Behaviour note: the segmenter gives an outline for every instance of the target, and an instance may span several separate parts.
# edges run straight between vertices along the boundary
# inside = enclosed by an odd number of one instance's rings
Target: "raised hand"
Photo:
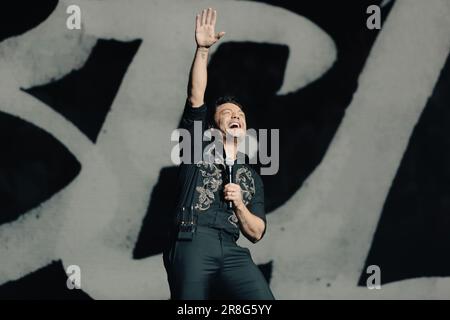
[[[196,19],[196,25],[195,34],[196,42],[198,47],[203,47],[208,48],[220,39],[226,32],[220,32],[216,34],[215,31],[215,27],[217,15],[217,11],[212,9],[213,8],[208,8],[203,10],[201,14],[197,14]]]

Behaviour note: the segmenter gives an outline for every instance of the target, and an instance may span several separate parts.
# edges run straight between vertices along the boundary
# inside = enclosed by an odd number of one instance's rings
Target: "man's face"
[[[245,136],[246,128],[246,121],[244,112],[242,111],[240,107],[232,103],[224,103],[216,108],[214,118],[216,125],[224,134],[228,134],[234,137],[241,137]]]

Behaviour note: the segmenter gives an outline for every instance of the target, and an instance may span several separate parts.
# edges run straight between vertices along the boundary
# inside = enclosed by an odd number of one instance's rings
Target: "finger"
[[[213,10],[212,14],[211,23],[214,27],[215,26],[217,18],[217,11],[215,10]]]
[[[224,31],[220,32],[216,35],[217,40],[218,39],[222,38],[225,34],[227,32],[222,32]]]
[[[197,14],[196,17],[196,29],[197,31],[200,27],[201,25],[201,19],[199,14]]]
[[[212,17],[212,8],[208,8],[207,12],[206,23],[208,25],[212,24],[211,23]]]
[[[236,200],[238,198],[236,194],[227,194],[224,196],[226,200]]]
[[[234,195],[230,195],[229,197],[228,195],[228,200],[235,201],[239,199],[238,196]]]
[[[207,11],[205,8],[202,12],[201,23],[202,26],[206,24]]]
[[[239,191],[239,189],[231,185],[225,189],[224,187],[224,190],[226,193],[235,192],[235,193]]]

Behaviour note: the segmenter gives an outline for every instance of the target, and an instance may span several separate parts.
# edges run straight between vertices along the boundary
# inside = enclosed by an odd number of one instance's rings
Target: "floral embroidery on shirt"
[[[254,179],[251,172],[247,167],[243,166],[237,170],[235,177],[236,184],[239,184],[241,188],[243,197],[243,201],[245,205],[248,205],[255,193],[255,184]]]
[[[215,199],[215,194],[222,185],[222,173],[218,166],[223,164],[223,158],[219,155],[213,156],[213,147],[206,147],[204,155],[208,161],[201,161],[197,163],[197,167],[198,167],[202,177],[202,181],[201,185],[196,187],[196,190],[198,194],[198,200],[194,208],[203,211],[208,210]],[[255,193],[255,181],[249,168],[245,166],[237,168],[235,175],[235,183],[240,185],[242,191],[243,201],[246,206],[252,199]],[[232,218],[229,219],[230,223],[237,222],[237,216],[236,219]]]
[[[238,228],[238,219],[234,212],[233,213],[233,214],[228,217],[228,221],[235,227]]]
[[[222,184],[222,178],[220,169],[216,165],[212,163],[201,162],[197,164],[199,168],[202,178],[202,186],[197,186],[196,190],[199,194],[198,201],[196,205],[195,204],[195,209],[202,211],[209,209],[214,200],[214,193],[218,191],[219,188]]]

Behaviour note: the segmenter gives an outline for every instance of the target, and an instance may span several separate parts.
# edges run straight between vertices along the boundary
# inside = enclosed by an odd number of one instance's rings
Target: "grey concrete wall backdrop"
[[[0,226],[0,284],[22,277],[58,259],[66,266],[74,264],[81,266],[83,290],[94,298],[105,299],[112,298],[165,299],[169,296],[161,255],[133,261],[131,250],[137,237],[148,203],[148,190],[155,186],[160,168],[170,165],[170,133],[176,126],[183,106],[188,73],[193,53],[193,17],[199,8],[213,6],[220,12],[219,29],[228,31],[224,41],[248,41],[287,44],[291,50],[280,94],[291,92],[317,79],[334,63],[337,53],[334,43],[327,34],[307,19],[283,9],[258,3],[239,1],[115,1],[63,1],[45,22],[27,33],[4,41],[0,46],[0,111],[20,117],[53,135],[72,152],[82,165],[82,171],[72,183],[41,205],[14,221]],[[251,248],[256,262],[274,261],[271,285],[277,298],[289,299],[328,298],[438,298],[450,296],[450,278],[424,278],[391,283],[378,290],[369,290],[357,284],[383,204],[413,129],[437,80],[450,49],[450,2],[446,0],[397,0],[385,23],[359,79],[359,87],[324,159],[302,188],[283,206],[267,217],[270,231],[258,245]],[[20,89],[47,83],[83,66],[98,38],[123,40],[144,39],[126,74],[96,143],[92,142],[69,121]],[[76,31],[66,29],[66,7],[77,3],[82,9],[82,30]],[[244,18],[249,15],[262,20],[265,24],[251,24]],[[170,29],[170,39],[166,38],[165,27]]]

